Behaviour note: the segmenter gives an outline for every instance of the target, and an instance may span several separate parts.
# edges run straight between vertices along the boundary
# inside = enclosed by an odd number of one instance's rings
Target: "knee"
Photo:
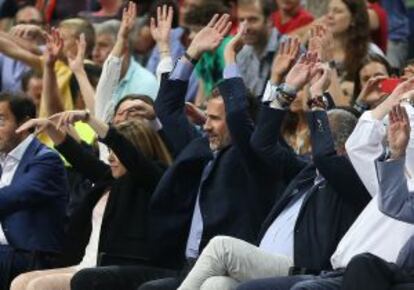
[[[200,288],[200,290],[232,290],[236,289],[238,283],[233,279],[229,277],[221,276],[216,276],[208,278],[205,282],[204,282]]]
[[[347,271],[349,269],[358,270],[360,269],[364,269],[374,261],[379,258],[369,253],[364,253],[355,256],[351,259],[347,267]]]
[[[84,269],[79,271],[75,274],[71,280],[70,285],[71,289],[73,290],[94,289],[94,283],[97,279],[96,274],[97,276],[96,269],[97,268],[87,268],[89,269]]]

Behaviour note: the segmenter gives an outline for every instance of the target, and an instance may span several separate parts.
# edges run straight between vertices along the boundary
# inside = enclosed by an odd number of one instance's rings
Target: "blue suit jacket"
[[[42,144],[35,138],[29,145],[24,154],[20,162],[10,185],[0,189],[0,219],[5,235],[10,246],[14,248],[32,251],[36,250],[41,251],[60,251],[64,236],[65,209],[67,200],[68,187],[65,170],[59,155]]]

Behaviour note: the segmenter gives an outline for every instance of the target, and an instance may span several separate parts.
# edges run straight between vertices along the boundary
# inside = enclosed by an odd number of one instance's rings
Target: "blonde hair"
[[[85,35],[86,47],[86,55],[87,57],[91,56],[93,48],[95,44],[95,32],[94,28],[92,24],[86,20],[81,18],[71,18],[61,21],[59,24],[59,28],[64,28],[69,29],[73,31],[76,38],[79,38],[82,33]]]
[[[152,129],[146,120],[141,120],[138,119],[126,121],[116,125],[117,130],[126,138],[148,158],[153,160],[157,160],[169,166],[172,162],[171,156],[164,143],[161,139],[157,132]]]

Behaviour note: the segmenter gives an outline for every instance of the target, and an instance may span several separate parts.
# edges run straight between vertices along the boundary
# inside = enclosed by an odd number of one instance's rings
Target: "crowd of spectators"
[[[414,290],[414,135],[411,130],[414,123],[414,0],[81,0],[0,0],[0,290],[400,290]]]

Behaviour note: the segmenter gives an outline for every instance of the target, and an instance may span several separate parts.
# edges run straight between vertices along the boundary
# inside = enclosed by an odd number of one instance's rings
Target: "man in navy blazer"
[[[10,279],[31,267],[42,268],[50,266],[52,254],[60,251],[64,236],[65,209],[67,198],[67,182],[63,164],[58,154],[49,149],[38,141],[29,131],[16,131],[20,125],[30,118],[34,118],[36,114],[35,106],[31,100],[23,96],[6,93],[0,93],[0,163],[1,167],[0,186],[0,281],[2,289],[7,289]]]

